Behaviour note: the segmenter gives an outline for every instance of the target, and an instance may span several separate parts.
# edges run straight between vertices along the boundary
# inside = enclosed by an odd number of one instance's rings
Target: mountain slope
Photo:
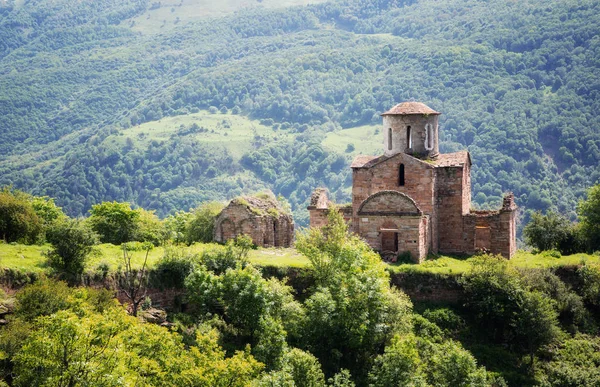
[[[112,2],[105,0],[93,8],[70,0],[56,0],[52,9],[40,1],[2,10],[0,34],[12,37],[0,52],[0,155],[0,184],[11,184],[38,194],[50,194],[72,214],[85,213],[91,204],[103,200],[129,200],[164,214],[208,198],[223,199],[243,191],[268,187],[289,198],[300,224],[306,222],[305,205],[311,190],[320,184],[329,187],[338,201],[347,200],[350,175],[347,166],[352,154],[374,150],[370,142],[360,141],[359,127],[375,136],[380,112],[403,100],[420,100],[444,114],[441,119],[442,152],[468,148],[473,157],[473,199],[478,206],[497,206],[503,191],[514,190],[519,205],[528,209],[553,209],[571,215],[585,188],[600,181],[599,89],[600,75],[599,3],[593,1],[491,2],[472,0],[419,1],[349,0],[282,9],[254,7],[220,18],[169,19],[164,27],[141,28],[141,20],[153,15],[155,5],[138,1]],[[245,147],[233,151],[220,141],[211,143],[197,133],[188,132],[198,113],[210,108],[261,120],[261,129]],[[179,116],[191,118],[179,134],[148,141],[124,141],[131,127]],[[64,8],[72,8],[70,16],[67,23],[58,16]],[[335,143],[345,138],[354,145],[355,151]]]

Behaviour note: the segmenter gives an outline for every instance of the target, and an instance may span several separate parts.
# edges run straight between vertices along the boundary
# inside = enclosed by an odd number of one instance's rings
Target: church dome
[[[382,116],[389,115],[439,115],[442,114],[432,109],[426,105],[420,102],[403,102],[396,105],[386,112],[382,114]]]

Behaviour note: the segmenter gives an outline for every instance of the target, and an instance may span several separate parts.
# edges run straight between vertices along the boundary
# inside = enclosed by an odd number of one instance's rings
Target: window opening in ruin
[[[426,135],[425,142],[425,149],[428,150],[432,150],[433,148],[433,129],[432,125],[428,123],[425,127],[425,137]]]
[[[392,130],[390,127],[388,130],[388,150],[392,150]]]
[[[489,251],[491,248],[491,228],[488,226],[476,226],[475,231],[475,251]]]
[[[405,169],[404,164],[400,164],[399,169],[399,186],[404,186],[405,184]]]
[[[275,247],[279,247],[277,231],[277,225],[274,221],[273,226],[273,239],[274,237],[273,246]]]
[[[411,130],[411,126],[407,126],[406,134],[407,140],[406,138],[407,148],[412,148],[412,143]]]

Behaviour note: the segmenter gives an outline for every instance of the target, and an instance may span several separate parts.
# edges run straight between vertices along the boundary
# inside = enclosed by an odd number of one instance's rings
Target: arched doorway
[[[398,252],[398,227],[394,223],[390,221],[385,221],[382,225],[380,229],[381,243],[381,251],[387,251]]]

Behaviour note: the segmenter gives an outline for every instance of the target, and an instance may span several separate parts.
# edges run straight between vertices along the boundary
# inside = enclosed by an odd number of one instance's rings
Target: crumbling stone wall
[[[494,211],[472,211],[463,217],[463,251],[468,254],[473,254],[479,251],[485,251],[494,254],[500,254],[509,260],[516,252],[516,207],[513,194],[509,193],[504,197],[502,209]]]
[[[217,216],[215,223],[214,240],[218,242],[223,243],[242,234],[248,235],[257,246],[268,247],[288,247],[293,244],[294,234],[294,223],[291,215],[282,208],[272,194],[265,194],[260,197],[245,196],[233,199],[225,209]]]

